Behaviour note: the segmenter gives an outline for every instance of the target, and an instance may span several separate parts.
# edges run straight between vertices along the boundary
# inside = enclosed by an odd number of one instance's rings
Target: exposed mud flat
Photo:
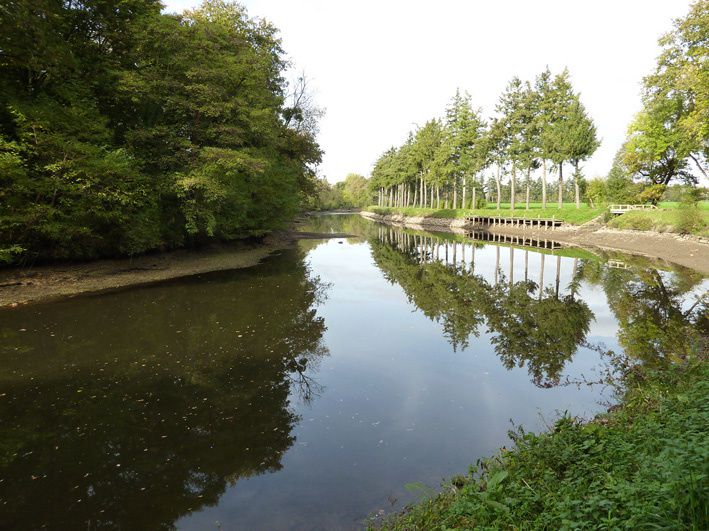
[[[186,249],[127,258],[94,261],[82,263],[66,263],[25,268],[11,268],[0,270],[0,307],[14,306],[32,302],[157,282],[188,276],[218,271],[246,268],[254,266],[273,253],[295,244],[296,239],[346,238],[350,234],[299,232],[292,231],[273,234],[256,243],[215,244],[201,249]]]

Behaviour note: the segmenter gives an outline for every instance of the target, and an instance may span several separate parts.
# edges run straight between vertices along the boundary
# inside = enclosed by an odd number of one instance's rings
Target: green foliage
[[[588,182],[585,195],[591,206],[598,206],[608,202],[609,192],[607,181],[601,178],[595,178]]]
[[[698,173],[707,176],[707,159],[709,152],[709,70],[705,67],[709,56],[709,0],[696,0],[685,18],[675,21],[674,29],[660,40],[662,49],[655,72],[644,79],[643,109],[630,125],[625,157],[626,162],[633,173],[653,183],[665,185],[676,179],[689,183],[696,183]]]
[[[470,96],[457,91],[447,109],[444,121],[432,119],[410,134],[403,146],[390,148],[378,158],[371,173],[370,188],[377,196],[378,206],[455,208],[481,205],[480,200],[490,201],[494,194],[496,202],[502,202],[502,192],[508,197],[511,208],[520,200],[518,182],[523,177],[525,203],[533,197],[547,198],[547,163],[551,161],[560,169],[560,198],[569,193],[564,188],[561,172],[565,163],[572,163],[575,168],[577,191],[581,193],[583,187],[580,164],[594,153],[599,144],[596,135],[596,129],[571,84],[566,70],[554,77],[548,69],[538,76],[535,85],[514,77],[501,95],[496,110],[497,116],[488,123],[483,118],[480,110],[473,107]],[[484,173],[492,165],[496,173],[495,178],[486,180]],[[540,183],[532,174],[543,167],[543,176]],[[474,191],[476,205],[472,205]]]
[[[12,246],[3,248],[0,248],[0,264],[5,263],[11,263],[14,259],[16,255],[20,255],[24,250],[23,248],[17,245]]]
[[[644,187],[638,196],[639,203],[645,204],[649,203],[650,204],[657,205],[662,198],[666,190],[666,186],[661,184],[655,184]]]
[[[701,233],[708,224],[704,215],[699,209],[696,203],[691,203],[689,204],[682,204],[678,210],[676,225],[677,232],[681,234],[686,234]]]
[[[689,205],[666,210],[642,211],[631,211],[611,219],[608,225],[615,228],[638,230],[652,230],[660,232],[672,232],[705,236],[709,235],[709,212],[696,206]]]
[[[696,187],[689,185],[683,185],[675,184],[667,187],[662,199],[662,206],[665,208],[676,204],[685,200],[687,194],[695,195],[696,202],[709,198],[709,190],[704,187]]]
[[[313,110],[286,106],[288,87],[282,76],[286,64],[275,27],[249,17],[243,7],[218,0],[206,0],[200,8],[177,15],[160,14],[160,4],[154,0],[91,1],[78,3],[21,0],[11,10],[0,10],[0,166],[0,247],[22,246],[28,259],[71,259],[144,252],[150,249],[178,246],[211,238],[232,239],[276,229],[296,211],[301,195],[314,193],[313,167],[321,156],[314,139]]]
[[[709,455],[709,371],[706,364],[696,362],[683,367],[665,368],[661,371],[644,371],[642,379],[631,380],[620,409],[585,424],[567,416],[560,419],[549,432],[537,435],[519,430],[510,433],[515,447],[479,464],[460,487],[451,487],[442,494],[384,523],[383,529],[580,529],[619,528],[706,529],[709,525],[709,470],[707,466]]]
[[[331,185],[325,178],[316,180],[314,193],[303,195],[300,206],[302,210],[309,211],[324,211],[341,209],[347,206],[343,197],[342,183],[338,183]]]
[[[632,176],[630,171],[625,163],[625,152],[626,148],[625,143],[618,151],[615,156],[610,170],[607,176],[607,198],[608,202],[627,204],[632,204],[637,203],[637,195],[641,186],[633,182]]]
[[[364,207],[372,203],[372,194],[369,185],[368,180],[359,174],[351,173],[345,178],[342,191],[344,203],[349,206],[354,207]]]

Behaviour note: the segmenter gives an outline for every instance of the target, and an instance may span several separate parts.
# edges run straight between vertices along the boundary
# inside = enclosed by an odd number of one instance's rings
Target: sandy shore
[[[144,255],[139,257],[41,266],[29,268],[13,268],[0,270],[0,307],[6,307],[86,293],[127,287],[216,271],[237,269],[255,266],[266,257],[277,251],[294,245],[296,240],[308,239],[341,238],[352,236],[347,234],[328,234],[297,232],[282,232],[267,237],[263,242],[251,244],[219,244],[196,250],[182,250]]]
[[[596,223],[589,223],[581,226],[567,225],[546,231],[527,228],[515,228],[508,226],[502,226],[489,229],[493,233],[509,235],[524,235],[531,238],[544,238],[575,246],[622,252],[646,257],[690,268],[709,276],[709,243],[698,238],[690,236],[682,236],[674,234],[611,229]],[[448,230],[460,233],[468,232],[464,219],[408,217],[397,215],[383,216],[368,212],[362,212],[363,216],[376,221],[426,230]]]

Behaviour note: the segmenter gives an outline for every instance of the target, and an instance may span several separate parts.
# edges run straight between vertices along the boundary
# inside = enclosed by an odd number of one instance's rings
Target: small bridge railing
[[[609,206],[609,211],[613,214],[621,214],[629,211],[638,210],[657,210],[657,206],[653,205],[622,204],[614,204]]]

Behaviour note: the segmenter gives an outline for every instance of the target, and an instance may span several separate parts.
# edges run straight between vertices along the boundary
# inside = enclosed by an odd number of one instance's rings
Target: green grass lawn
[[[695,209],[688,209],[670,208],[658,210],[644,211],[631,211],[615,217],[608,222],[608,226],[615,228],[647,231],[668,232],[684,234],[690,234],[709,237],[709,209],[704,209],[701,205]]]
[[[561,210],[556,207],[541,208],[541,203],[530,203],[530,209],[526,209],[524,204],[518,204],[513,212],[509,207],[509,203],[503,203],[498,211],[494,205],[481,209],[436,209],[412,207],[400,208],[369,206],[364,210],[383,215],[392,214],[401,214],[407,216],[447,218],[461,218],[474,215],[485,216],[532,218],[553,218],[571,224],[577,225],[585,223],[604,213],[605,208],[591,208],[585,204],[578,209],[572,204],[565,204]]]
[[[658,203],[658,207],[662,209],[674,209],[679,208],[680,202],[674,201],[665,201]],[[709,211],[709,201],[700,201],[698,204],[699,209],[705,211]]]

